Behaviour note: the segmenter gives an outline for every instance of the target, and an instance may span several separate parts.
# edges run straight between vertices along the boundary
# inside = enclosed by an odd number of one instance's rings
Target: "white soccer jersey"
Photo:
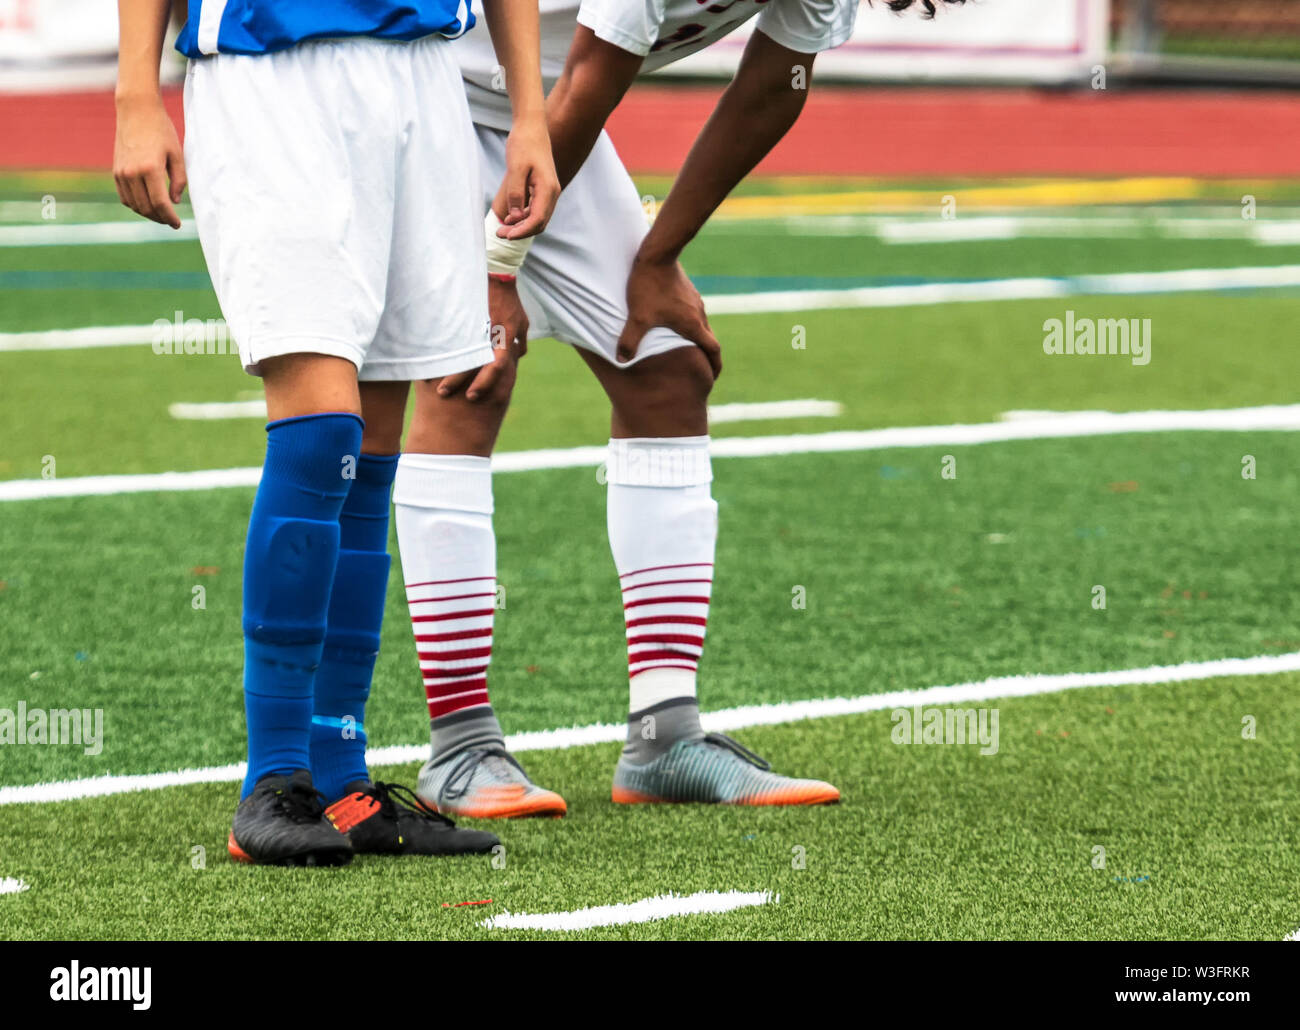
[[[774,41],[797,52],[816,53],[839,46],[851,36],[859,0],[623,0],[540,0],[541,70],[547,92],[561,73],[577,22],[590,28],[598,38],[645,58],[642,70],[653,71],[706,47],[757,15],[757,27]],[[488,32],[478,31],[458,39],[453,46],[465,80],[473,121],[493,128],[509,129],[511,108]]]

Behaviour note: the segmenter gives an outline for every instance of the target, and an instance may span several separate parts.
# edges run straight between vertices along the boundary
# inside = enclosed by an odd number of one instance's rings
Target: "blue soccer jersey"
[[[366,36],[396,40],[412,40],[436,34],[454,38],[469,30],[476,23],[468,0],[285,0],[189,0],[188,19],[177,40],[176,48],[191,58],[220,53],[261,54],[285,49],[306,40],[355,36]]]

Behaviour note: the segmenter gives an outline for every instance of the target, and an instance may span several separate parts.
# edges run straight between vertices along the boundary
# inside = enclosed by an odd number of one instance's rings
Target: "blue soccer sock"
[[[358,416],[344,413],[325,413],[269,422],[266,459],[250,520],[245,553],[243,593],[243,626],[245,642],[244,698],[248,735],[248,769],[241,796],[246,798],[260,778],[270,774],[284,775],[308,767],[314,673],[321,659],[331,589],[339,552],[339,517],[360,449],[362,422]]]
[[[380,641],[390,564],[388,550],[390,494],[400,455],[361,455],[340,519],[340,552],[332,591],[323,656],[315,678],[310,754],[313,783],[330,802],[343,796],[348,783],[368,780],[364,715]]]

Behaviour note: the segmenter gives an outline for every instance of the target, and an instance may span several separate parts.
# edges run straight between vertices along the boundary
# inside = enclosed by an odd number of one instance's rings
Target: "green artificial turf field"
[[[477,925],[500,912],[557,912],[699,890],[772,892],[765,906],[580,932],[583,937],[1281,938],[1300,926],[1299,673],[1086,688],[966,703],[999,712],[999,749],[894,744],[890,708],[734,731],[781,770],[835,781],[844,803],[821,810],[618,808],[607,801],[614,743],[524,752],[529,773],[570,801],[565,820],[498,824],[506,860],[358,860],[346,870],[249,869],[229,862],[223,848],[237,787],[220,782],[54,802],[0,804],[0,878],[20,878],[30,889],[0,896],[0,936],[12,938],[517,937],[545,934]],[[1300,442],[1293,431],[1158,432],[866,449],[718,459],[714,474],[722,531],[700,698],[708,710],[821,698],[850,698],[1000,677],[1131,669],[1300,652],[1300,601],[1294,588],[1294,521],[1300,497]],[[1237,408],[1294,403],[1300,294],[1276,290],[1121,295],[715,316],[727,362],[715,403],[818,399],[841,404],[838,416],[719,423],[717,438],[997,422],[1004,412]],[[243,758],[239,568],[251,487],[0,501],[0,708],[102,708],[103,748],[0,745],[0,786],[226,766]],[[503,611],[499,614],[490,686],[509,733],[621,721],[626,700],[621,614],[594,468],[502,473],[495,482]],[[58,478],[254,466],[261,462],[260,419],[176,420],[170,404],[253,400],[258,388],[228,355],[157,355],[144,345],[0,352],[0,481],[38,478],[52,455]],[[1300,264],[1300,248],[1226,239],[1083,235],[910,245],[760,221],[719,223],[689,250],[686,264],[706,294],[938,281]],[[195,241],[104,246],[0,247],[0,334],[219,315]],[[549,340],[530,348],[500,449],[514,451],[603,443],[607,416],[597,388],[568,349]],[[428,729],[400,585],[395,575],[367,727],[372,745],[418,745]],[[1080,317],[1152,319],[1152,362],[1044,355],[1042,323],[1071,309]],[[0,181],[0,212],[22,224],[25,199],[49,189],[35,176]],[[61,187],[82,204],[105,200],[95,182],[68,178]],[[860,183],[770,183],[773,191],[833,191]],[[412,783],[416,764],[382,769],[381,777]],[[1215,184],[1228,218],[1235,187]],[[70,208],[100,221],[112,208]]]

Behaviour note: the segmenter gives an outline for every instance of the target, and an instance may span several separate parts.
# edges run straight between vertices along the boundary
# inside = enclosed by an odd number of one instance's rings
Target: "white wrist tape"
[[[524,262],[527,253],[533,241],[532,237],[513,240],[503,239],[497,235],[497,231],[503,224],[498,218],[490,206],[485,219],[485,238],[488,273],[515,277]]]

